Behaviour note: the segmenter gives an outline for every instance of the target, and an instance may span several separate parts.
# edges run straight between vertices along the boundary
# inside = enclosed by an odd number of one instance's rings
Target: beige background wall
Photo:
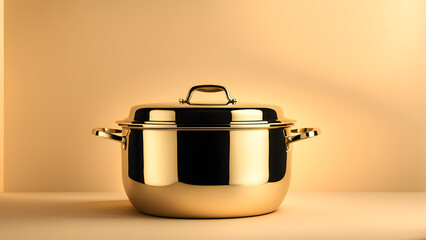
[[[149,102],[176,101],[194,84],[213,83],[225,85],[240,102],[260,102],[281,105],[288,117],[298,119],[298,127],[322,127],[323,136],[297,144],[294,149],[294,172],[291,191],[426,191],[426,104],[425,84],[426,70],[426,1],[190,1],[72,0],[5,0],[5,191],[121,191],[120,146],[116,143],[96,138],[89,133],[93,127],[115,127],[114,121],[124,118],[132,105]]]
[[[4,1],[0,0],[0,192],[4,192],[4,6]]]

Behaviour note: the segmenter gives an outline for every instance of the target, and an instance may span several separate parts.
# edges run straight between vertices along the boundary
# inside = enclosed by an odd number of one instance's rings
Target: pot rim
[[[267,121],[247,123],[249,122],[234,124],[236,123],[226,124],[208,124],[204,125],[198,124],[174,124],[171,122],[166,122],[144,123],[130,123],[123,121],[115,121],[119,126],[134,129],[178,129],[187,130],[191,129],[210,130],[218,130],[251,129],[269,129],[284,128],[288,128],[294,126],[294,122],[290,123],[269,123],[265,122]]]

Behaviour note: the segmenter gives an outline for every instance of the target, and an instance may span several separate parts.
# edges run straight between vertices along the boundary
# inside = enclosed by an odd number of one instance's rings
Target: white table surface
[[[410,193],[308,193],[290,192],[279,210],[273,213],[257,217],[226,219],[177,219],[153,217],[142,214],[133,209],[124,193],[0,193],[0,240],[19,239],[147,239],[151,240],[160,239],[231,239],[235,240],[268,239],[401,239],[426,240],[426,192]]]

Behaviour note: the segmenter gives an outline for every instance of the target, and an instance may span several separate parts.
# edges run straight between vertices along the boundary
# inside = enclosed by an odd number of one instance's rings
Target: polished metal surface
[[[277,209],[286,195],[290,183],[291,169],[291,151],[288,147],[294,138],[297,141],[311,137],[316,136],[312,131],[318,131],[310,128],[298,129],[285,128],[275,129],[247,129],[208,131],[199,129],[193,130],[165,129],[135,129],[123,128],[124,138],[128,144],[127,148],[122,149],[123,183],[130,202],[141,212],[158,216],[186,218],[218,218],[251,216],[271,212]],[[105,130],[94,129],[93,133],[99,136]],[[292,133],[297,132],[305,136],[293,136]],[[120,130],[109,130],[109,132],[119,133]],[[107,138],[122,142],[117,138],[111,138]]]
[[[165,186],[155,186],[139,183],[123,175],[123,183],[128,197],[133,206],[140,211],[146,214],[165,217],[186,218],[224,218],[254,216],[272,212],[279,208],[287,193],[289,187],[291,175],[290,170],[284,178],[277,182],[270,182],[258,185],[241,186],[233,185],[212,185],[208,186],[192,185],[178,182]],[[125,165],[123,161],[123,174],[126,172]],[[291,161],[288,161],[288,168],[290,169]]]
[[[215,218],[238,217],[257,215],[274,211],[279,207],[287,192],[290,183],[291,169],[291,151],[287,152],[285,148],[286,140],[285,132],[291,132],[280,129],[274,129],[211,131],[153,130],[129,129],[126,137],[130,143],[127,149],[122,151],[123,181],[126,192],[133,205],[141,212],[158,216],[185,218]]]
[[[120,125],[155,127],[160,126],[169,128],[180,127],[201,127],[205,128],[218,127],[232,127],[235,125],[249,127],[252,125],[267,124],[271,126],[284,126],[293,125],[296,121],[287,118],[282,114],[282,110],[278,106],[253,104],[242,104],[238,103],[234,105],[210,105],[202,106],[173,103],[158,104],[138,105],[133,107],[130,111],[129,115],[126,119],[116,122]]]
[[[248,128],[253,127],[258,128],[281,127],[293,125],[295,121],[287,118],[284,116],[280,107],[274,105],[238,103],[231,98],[228,91],[225,87],[217,85],[201,85],[193,87],[189,92],[187,99],[179,102],[150,104],[138,105],[131,108],[129,115],[126,119],[116,122],[122,126],[152,128],[214,128],[218,127],[225,128]],[[224,91],[228,101],[222,104],[192,103],[190,100],[195,91],[210,92]]]
[[[291,133],[301,133],[297,135],[291,137],[291,142],[294,142],[302,140],[308,138],[316,136],[318,136],[321,132],[319,128],[302,128],[298,129],[291,129]]]
[[[227,101],[224,105],[230,104],[234,104],[238,101],[237,100],[236,98],[231,98],[231,97],[228,90],[224,87],[219,85],[196,85],[198,86],[193,86],[189,91],[186,99],[179,99],[180,104],[188,103],[186,104],[201,105],[211,105],[213,104],[203,103],[191,103],[190,100],[192,96],[195,91],[205,92],[209,93],[214,92],[224,91],[225,95],[226,95]]]
[[[287,150],[290,150],[291,148],[291,143],[292,143],[303,140],[309,138],[317,136],[321,134],[321,130],[318,128],[301,128],[299,129],[291,129],[291,133],[300,133],[300,134],[289,136],[288,139],[289,140],[287,144],[286,145]]]
[[[92,134],[102,137],[112,140],[121,141],[125,141],[125,139],[123,136],[119,135],[115,135],[115,133],[122,133],[122,130],[118,129],[102,128],[94,128],[96,129],[92,129]]]
[[[126,149],[126,137],[121,135],[116,135],[117,133],[122,134],[123,132],[123,131],[119,129],[103,128],[94,128],[96,129],[92,129],[92,134],[108,139],[120,142],[122,143],[122,148],[125,149]]]
[[[170,124],[119,124],[120,126],[133,129],[166,129],[177,130],[175,129],[182,130],[194,130],[207,131],[230,130],[237,130],[242,129],[240,130],[255,129],[274,129],[292,126],[292,124],[281,124],[275,123],[277,124],[265,123],[253,123],[251,124],[232,124],[224,126],[225,125],[211,125],[199,126],[195,125],[191,126],[192,125]]]
[[[117,122],[123,130],[101,128],[93,129],[92,133],[98,136],[117,141],[122,144],[122,174],[125,191],[134,207],[144,213],[159,216],[185,218],[219,218],[253,216],[274,211],[279,207],[288,190],[291,174],[292,143],[319,135],[321,130],[314,128],[291,129],[295,121],[284,117],[280,107],[270,105],[248,104],[237,104],[225,87],[216,85],[201,85],[191,88],[186,99],[179,103],[138,105],[132,108],[128,118]],[[189,102],[195,91],[206,92],[225,91],[228,103],[211,105]]]

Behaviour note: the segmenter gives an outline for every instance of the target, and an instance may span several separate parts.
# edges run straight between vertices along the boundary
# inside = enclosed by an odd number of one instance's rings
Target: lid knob
[[[182,104],[186,103],[191,105],[190,100],[194,92],[197,91],[209,93],[216,92],[224,91],[227,99],[228,100],[226,104],[223,105],[231,104],[235,104],[237,101],[237,99],[235,98],[231,98],[231,97],[228,91],[224,86],[216,85],[196,85],[198,86],[193,86],[189,91],[187,96],[186,99],[179,99],[179,102]],[[208,105],[206,104],[199,104],[202,105]]]

